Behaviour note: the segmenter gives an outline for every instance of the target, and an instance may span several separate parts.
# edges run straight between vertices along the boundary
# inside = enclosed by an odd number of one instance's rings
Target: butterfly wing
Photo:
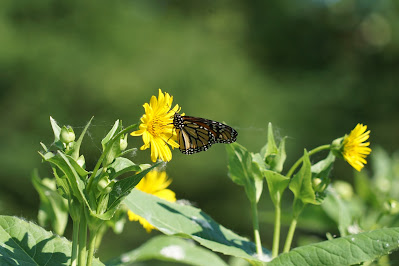
[[[175,114],[174,120],[174,124],[177,134],[177,138],[180,151],[185,154],[191,154],[206,150],[215,143],[230,143],[235,142],[238,134],[234,129],[229,126],[219,122],[202,118],[187,116],[180,116],[179,114]]]

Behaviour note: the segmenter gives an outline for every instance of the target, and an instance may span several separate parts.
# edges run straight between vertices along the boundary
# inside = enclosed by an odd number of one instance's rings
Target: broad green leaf
[[[102,143],[103,151],[105,150],[107,144],[114,136],[119,127],[119,122],[121,121],[117,120],[115,121],[117,122],[115,122],[113,127],[112,128],[108,133],[103,139],[101,142]]]
[[[233,143],[226,146],[228,157],[229,162],[228,163],[229,176],[236,184],[244,186],[245,191],[248,197],[251,202],[257,202],[262,192],[263,184],[263,177],[261,174],[258,164],[252,161],[252,156],[244,147],[237,143]]]
[[[68,221],[68,211],[67,200],[58,193],[56,188],[55,179],[40,179],[38,175],[37,170],[35,170],[32,175],[32,182],[39,195],[40,199],[40,206],[38,218],[39,224],[43,226],[48,226],[46,225],[51,224],[51,228],[59,235],[63,235],[66,226]]]
[[[125,199],[126,196],[130,194],[132,190],[141,180],[145,175],[160,164],[162,163],[159,162],[146,169],[142,171],[131,176],[125,178],[117,182],[114,186],[112,190],[109,195],[108,207],[108,211],[103,215],[102,214],[103,219],[110,219],[113,215],[121,202]]]
[[[107,171],[109,175],[110,180],[114,179],[123,174],[134,171],[135,172],[141,170],[140,166],[135,164],[130,160],[126,158],[121,157],[117,157],[111,164],[107,166]]]
[[[390,253],[398,249],[399,229],[398,227],[392,228],[381,229],[334,239],[318,243],[308,245],[296,248],[287,253],[282,254],[266,265],[270,266],[281,265],[301,265],[349,265],[360,264],[363,262],[372,261],[382,256]]]
[[[0,265],[48,265],[70,265],[71,247],[71,243],[66,239],[45,230],[41,227],[31,222],[28,222],[19,218],[8,216],[0,216],[0,241],[1,245],[0,252]],[[98,259],[93,260],[93,265],[104,265]]]
[[[86,125],[77,141],[74,144],[72,149],[71,156],[75,161],[77,161],[79,157],[79,153],[80,147],[86,132],[91,123],[91,122],[94,117],[92,117],[88,123]]]
[[[270,196],[274,204],[274,205],[278,205],[281,199],[281,197],[283,193],[287,187],[291,179],[278,173],[273,171],[267,170],[263,171],[264,175],[265,175],[269,190]]]
[[[228,265],[214,253],[208,250],[198,246],[188,240],[176,237],[167,236],[161,235],[163,236],[158,236],[151,239],[138,248],[130,252],[123,254],[118,258],[110,261],[105,264],[108,266],[115,266],[132,265],[130,263],[155,259],[159,260],[184,263],[191,265],[208,266],[226,266]]]
[[[289,185],[290,190],[293,192],[295,197],[293,211],[296,218],[302,210],[305,205],[309,203],[312,204],[320,204],[316,200],[316,196],[314,190],[312,186],[312,180],[311,167],[310,160],[308,154],[305,150],[301,169],[293,176]]]
[[[195,207],[169,202],[141,191],[134,189],[130,195],[125,198],[124,203],[136,214],[144,218],[159,230],[165,234],[182,236],[193,239],[202,245],[214,251],[229,255],[243,258],[254,261],[258,261],[256,258],[256,248],[254,243],[245,238],[238,235],[219,224],[201,210]],[[263,249],[264,253],[270,255],[269,250]]]

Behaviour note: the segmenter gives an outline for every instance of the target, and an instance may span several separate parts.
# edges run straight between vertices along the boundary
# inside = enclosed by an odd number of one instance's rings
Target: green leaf
[[[278,148],[275,142],[273,130],[272,125],[272,123],[269,123],[268,126],[268,138],[267,143],[261,150],[261,154],[267,164],[269,165],[271,160],[276,156],[278,152]]]
[[[75,162],[71,157],[66,155],[59,151],[58,151],[57,155],[50,156],[53,154],[48,153],[42,156],[45,160],[58,167],[64,174],[68,180],[69,186],[71,187],[73,195],[81,202],[85,202],[90,207],[83,192],[85,185],[81,177],[78,173],[82,174],[86,177],[88,173]],[[68,157],[72,159],[70,161]],[[78,171],[77,173],[76,168]]]
[[[270,196],[275,206],[279,205],[280,200],[283,193],[287,187],[291,179],[278,173],[273,171],[267,170],[263,171],[264,175],[265,175],[269,190]]]
[[[266,170],[267,170],[267,166],[266,164],[262,158],[261,154],[259,153],[251,153],[253,163],[256,163],[258,167],[258,169],[262,172]]]
[[[91,122],[94,117],[92,117],[88,123],[86,125],[80,136],[76,142],[74,144],[72,149],[71,156],[75,161],[77,161],[79,157],[79,153],[80,147],[86,132],[91,123]]]
[[[65,148],[64,145],[60,139],[61,129],[58,125],[56,121],[50,116],[50,121],[54,134],[54,145],[58,148],[62,150]]]
[[[211,251],[195,245],[193,242],[181,238],[168,236],[158,236],[151,239],[138,248],[130,252],[123,254],[118,258],[106,263],[107,266],[115,266],[132,265],[130,263],[155,259],[159,260],[183,263],[191,265],[208,266],[210,265],[215,266],[227,266],[227,264]]]
[[[50,121],[54,134],[54,138],[55,136],[54,142],[58,142],[60,139],[61,128],[60,128],[55,120],[50,116]]]
[[[39,178],[37,170],[35,170],[32,175],[32,182],[39,195],[40,199],[40,206],[38,218],[39,224],[43,226],[48,226],[46,225],[51,224],[51,228],[59,235],[63,235],[66,226],[68,221],[68,209],[67,200],[58,193],[56,188],[55,179],[41,179]]]
[[[293,192],[295,197],[293,211],[296,218],[302,210],[305,205],[309,203],[312,204],[320,204],[316,200],[315,192],[312,186],[312,181],[311,166],[309,157],[307,151],[305,150],[301,169],[293,176],[289,185],[290,190]]]
[[[268,266],[281,265],[349,265],[360,264],[367,261],[372,261],[382,256],[390,253],[398,248],[399,228],[396,227],[376,230],[334,239],[318,243],[308,245],[296,248],[287,253],[283,253],[268,264]]]
[[[0,241],[1,245],[0,252],[0,265],[66,265],[70,265],[71,247],[71,243],[67,240],[51,233],[36,225],[34,223],[25,221],[19,218],[8,216],[0,216]],[[104,265],[98,259],[93,260],[93,265]]]
[[[233,143],[226,146],[228,157],[228,168],[229,172],[228,174],[232,181],[239,185],[244,186],[245,191],[248,197],[251,202],[258,202],[260,196],[262,192],[263,184],[263,177],[260,171],[259,167],[257,163],[252,161],[252,156],[244,147],[237,143]]]
[[[354,174],[354,185],[356,193],[364,202],[369,203],[372,205],[375,205],[379,204],[378,197],[379,192],[374,190],[374,186],[373,186],[371,181],[366,172],[367,171],[360,171],[362,172],[355,171]]]
[[[283,169],[283,165],[286,159],[285,145],[285,141],[286,137],[283,138],[280,143],[278,147],[277,147],[274,136],[273,128],[271,123],[269,123],[268,128],[268,140],[266,145],[261,149],[260,154],[265,162],[268,166],[268,169],[280,173]]]
[[[329,152],[328,156],[323,160],[322,160],[315,164],[311,166],[311,172],[312,172],[314,177],[319,177],[317,178],[323,179],[328,178],[328,176],[330,172],[334,162],[335,162],[335,158],[336,158],[332,152]]]
[[[328,189],[328,193],[326,198],[321,206],[328,216],[336,222],[341,236],[346,236],[348,231],[348,227],[352,224],[352,218],[353,216],[350,208],[333,189]]]
[[[165,234],[170,235],[177,235],[186,237],[194,240],[213,251],[254,261],[259,261],[256,258],[256,248],[254,243],[245,238],[238,235],[219,224],[201,210],[195,207],[173,203],[164,200],[157,197],[138,190],[134,189],[130,195],[125,198],[124,202],[128,208],[136,214],[144,218],[159,230]],[[270,255],[269,250],[263,249],[264,254]]]
[[[110,180],[114,179],[118,177],[123,174],[134,171],[135,172],[141,170],[140,166],[135,164],[130,160],[126,158],[121,157],[117,157],[111,164],[107,166],[107,172],[109,175]]]
[[[96,217],[107,220],[112,217],[118,208],[119,204],[124,200],[126,196],[130,194],[132,190],[141,180],[145,175],[160,164],[162,163],[159,162],[146,169],[142,171],[131,176],[125,178],[119,181],[113,186],[112,190],[109,195],[108,203],[107,212]]]

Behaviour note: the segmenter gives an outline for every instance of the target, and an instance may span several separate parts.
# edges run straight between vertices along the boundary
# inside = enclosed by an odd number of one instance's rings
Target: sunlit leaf
[[[268,264],[269,266],[280,265],[296,265],[300,266],[305,265],[349,265],[360,264],[363,262],[372,261],[384,255],[389,254],[393,251],[398,249],[399,228],[391,228],[381,229],[334,239],[318,243],[308,245],[296,248],[287,253],[283,253]]]
[[[25,221],[19,218],[8,216],[0,216],[0,241],[1,245],[0,252],[0,265],[37,265],[42,266],[47,265],[70,265],[71,247],[71,243],[66,239],[45,230],[41,227],[31,222]],[[93,261],[93,265],[105,265],[95,258]]]
[[[258,261],[255,256],[256,252],[255,244],[247,239],[238,235],[214,221],[214,220],[201,210],[195,207],[168,202],[159,198],[141,191],[134,189],[132,192],[124,201],[128,208],[138,215],[144,218],[152,225],[165,234],[182,236],[193,239],[202,245],[216,252],[247,259],[254,261]],[[270,254],[269,250],[263,249],[264,254]]]
[[[123,254],[118,258],[112,260],[106,263],[107,266],[116,266],[131,265],[131,263],[136,262],[156,259],[159,260],[183,263],[186,263],[190,265],[209,266],[226,266],[228,265],[214,253],[208,250],[196,245],[191,241],[176,237],[166,236],[158,236],[151,239],[138,248],[130,252]]]

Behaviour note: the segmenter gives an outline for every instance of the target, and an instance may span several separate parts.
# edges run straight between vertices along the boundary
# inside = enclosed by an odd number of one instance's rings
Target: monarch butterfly
[[[202,118],[187,116],[182,116],[175,112],[173,122],[177,135],[177,139],[179,146],[179,148],[182,153],[190,155],[202,151],[206,151],[209,147],[215,143],[235,143],[238,132],[229,126],[219,122]]]

